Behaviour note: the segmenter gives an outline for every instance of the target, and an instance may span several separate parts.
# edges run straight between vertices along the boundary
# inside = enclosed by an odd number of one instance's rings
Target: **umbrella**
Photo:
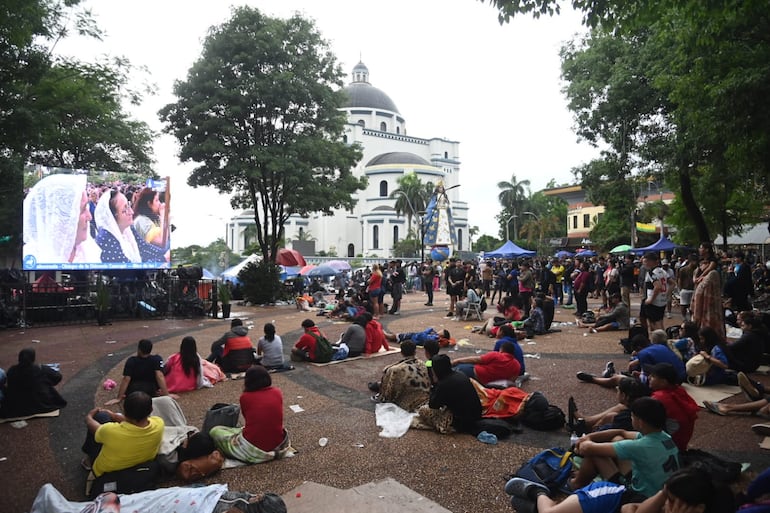
[[[341,272],[326,264],[323,264],[310,270],[307,274],[308,277],[324,277],[333,276]]]
[[[347,261],[341,260],[332,260],[322,264],[333,268],[339,271],[351,271],[351,266]]]
[[[297,250],[283,248],[278,250],[276,259],[276,263],[280,265],[287,266],[303,266],[307,264],[304,258]]]
[[[633,249],[630,245],[626,244],[622,244],[617,246],[610,250],[610,254],[625,253],[630,251]]]
[[[312,264],[307,264],[300,269],[298,274],[299,274],[303,276],[307,275],[310,271],[311,270],[315,268],[316,266]]]
[[[564,258],[573,256],[573,253],[570,252],[565,250],[561,250],[555,254],[555,257],[560,258]]]
[[[597,254],[595,251],[591,250],[585,250],[578,252],[577,256],[589,256],[587,257],[597,256]]]

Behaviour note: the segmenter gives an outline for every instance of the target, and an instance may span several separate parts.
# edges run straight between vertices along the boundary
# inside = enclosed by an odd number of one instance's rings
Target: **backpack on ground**
[[[314,333],[310,333],[316,340],[314,363],[327,363],[331,361],[334,353],[334,349],[328,339],[322,335],[319,335]]]
[[[240,406],[235,404],[217,403],[210,408],[206,413],[203,425],[201,432],[208,434],[213,427],[218,426],[236,427],[238,424],[240,413]]]
[[[539,392],[533,392],[527,400],[524,406],[524,410],[520,418],[521,422],[526,426],[532,429],[543,431],[550,431],[563,428],[566,422],[566,418],[564,412],[557,406],[549,403],[543,394]]]
[[[572,493],[566,490],[566,485],[573,467],[572,458],[572,453],[560,447],[555,447],[541,452],[534,456],[516,471],[515,477],[519,477],[542,484],[549,488],[552,492],[561,491]]]
[[[709,474],[714,481],[726,484],[734,483],[740,477],[742,469],[742,464],[725,460],[715,455],[699,449],[689,449],[680,453],[680,461],[683,467],[693,467],[702,469]]]
[[[479,310],[480,312],[484,312],[488,307],[487,301],[486,301],[485,297],[482,296],[482,297],[479,304]]]

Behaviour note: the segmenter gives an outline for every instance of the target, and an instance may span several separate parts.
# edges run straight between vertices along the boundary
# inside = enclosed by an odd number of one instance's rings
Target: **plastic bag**
[[[392,403],[378,403],[375,408],[376,420],[376,425],[382,429],[378,436],[386,438],[398,438],[404,435],[409,429],[412,420],[417,414],[404,410]]]

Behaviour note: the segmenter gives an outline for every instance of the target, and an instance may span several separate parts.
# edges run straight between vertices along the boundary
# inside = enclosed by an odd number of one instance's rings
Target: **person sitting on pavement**
[[[470,356],[454,359],[452,363],[456,370],[477,381],[483,385],[497,381],[515,381],[519,376],[521,372],[521,367],[519,361],[516,357],[516,353],[515,344],[511,342],[504,342],[498,351],[491,351],[479,356]]]
[[[620,330],[629,330],[630,316],[628,306],[622,302],[620,293],[612,293],[609,297],[609,303],[611,310],[607,313],[599,316],[596,321],[592,326],[587,326],[591,333]]]
[[[429,398],[431,383],[427,368],[424,363],[415,356],[417,346],[411,341],[407,340],[401,343],[401,353],[403,358],[397,363],[388,366],[383,370],[381,382],[376,386],[379,393],[371,398],[378,402],[392,403],[407,411],[414,412],[421,406],[427,403]],[[369,389],[375,388],[371,383]]]
[[[236,318],[231,320],[231,330],[211,344],[211,353],[207,358],[208,361],[218,364],[225,373],[239,373],[244,372],[256,362],[255,356],[256,350],[251,340],[248,335],[248,329],[244,326],[241,319]]]
[[[181,342],[179,352],[173,354],[168,358],[163,367],[163,371],[168,391],[172,393],[183,392],[212,387],[216,383],[225,379],[225,375],[219,367],[201,358],[197,352],[197,346],[195,338],[191,336],[185,336]]]
[[[568,429],[580,435],[594,431],[601,431],[609,429],[621,429],[627,431],[633,431],[630,406],[635,400],[641,397],[649,396],[650,390],[637,379],[625,376],[620,379],[616,388],[618,404],[611,407],[597,414],[585,416],[581,415],[572,397],[570,396],[568,410],[570,417],[568,425]]]
[[[738,378],[736,372],[730,372],[729,359],[726,353],[726,349],[727,343],[710,326],[704,326],[699,333],[702,350],[698,353],[709,365],[708,371],[703,376],[701,386],[708,386],[721,384],[738,385]]]
[[[524,354],[522,348],[518,343],[515,329],[509,324],[500,326],[497,336],[493,351],[498,352],[504,343],[508,342],[514,344],[514,354],[520,365],[519,376],[526,376],[526,368]]]
[[[244,427],[214,426],[209,433],[218,449],[227,457],[251,464],[263,463],[295,453],[290,444],[288,434],[284,428],[283,419],[283,397],[280,389],[272,386],[271,374],[261,365],[255,365],[247,370],[244,380],[243,392],[240,397],[240,408],[245,421]]]
[[[418,416],[413,421],[412,427],[426,427],[434,429],[441,433],[450,433],[454,430],[463,433],[474,433],[477,421],[481,419],[481,403],[477,393],[469,378],[463,373],[453,370],[451,360],[447,355],[440,354],[433,357],[431,361],[431,368],[436,380],[432,385],[428,404],[421,406],[418,410]]]
[[[651,391],[651,397],[659,401],[664,405],[667,417],[666,424],[666,431],[672,438],[681,451],[686,451],[693,433],[699,407],[685,389],[680,385],[681,381],[674,367],[667,363],[660,363],[653,365],[647,365],[644,369],[649,379],[648,384]]]
[[[365,354],[373,354],[378,352],[383,348],[387,351],[391,350],[387,342],[387,338],[382,326],[378,321],[374,319],[372,315],[367,312],[363,316],[367,322],[365,327],[366,339],[364,351]]]
[[[534,296],[531,299],[531,307],[529,311],[529,316],[522,322],[522,335],[526,338],[532,338],[536,335],[542,335],[547,333],[545,326],[545,319],[543,310],[544,302],[543,298]]]
[[[729,368],[737,371],[749,373],[756,371],[762,360],[762,355],[770,345],[770,337],[760,315],[752,311],[747,311],[738,313],[738,323],[744,332],[739,339],[725,346],[724,350],[729,363]]]
[[[257,345],[257,355],[262,357],[260,363],[267,369],[271,371],[280,371],[293,370],[294,367],[284,362],[282,338],[276,334],[275,324],[267,323],[263,326],[264,336],[259,339]]]
[[[668,476],[680,467],[679,460],[679,449],[669,434],[665,432],[666,420],[666,411],[663,403],[651,397],[641,397],[631,404],[632,423],[635,431],[611,430],[593,432],[579,438],[575,445],[575,451],[582,459],[580,467],[575,475],[569,481],[570,487],[574,490],[584,487],[600,474],[607,481],[627,485],[633,494],[624,494],[624,502],[639,502],[655,494],[661,489]]]
[[[82,450],[86,455],[81,463],[83,467],[93,472],[94,476],[98,477],[106,473],[124,470],[155,459],[161,444],[165,424],[162,418],[151,415],[153,409],[151,396],[142,391],[135,391],[126,396],[123,405],[124,414],[98,408],[91,409],[86,416],[87,434]]]
[[[316,345],[317,341],[316,337],[323,336],[319,329],[311,319],[304,319],[301,324],[304,332],[290,352],[292,361],[308,361],[312,362],[316,361]]]
[[[163,359],[158,355],[152,355],[153,343],[146,338],[139,341],[136,355],[128,358],[124,366],[122,379],[118,388],[117,397],[106,402],[105,405],[113,405],[118,403],[135,391],[142,391],[151,397],[169,395],[176,399],[175,395],[169,393],[163,370],[164,364]]]
[[[652,496],[639,503],[628,503],[622,499],[627,490],[625,486],[603,481],[592,483],[582,488],[558,503],[549,497],[549,490],[541,484],[519,478],[515,478],[506,485],[506,492],[513,494],[512,503],[518,513],[589,513],[593,512],[648,513],[720,513],[736,511],[736,498],[726,485],[713,481],[707,471],[694,467],[687,467],[676,471],[667,478],[662,489]],[[767,511],[766,509],[747,509],[746,512],[757,513]]]
[[[9,368],[6,377],[5,396],[0,407],[0,418],[11,418],[22,417],[55,411],[66,406],[67,402],[54,387],[61,382],[62,376],[59,371],[48,365],[39,365],[35,363],[36,353],[33,348],[25,348],[18,353],[18,363]]]
[[[454,319],[456,320],[464,318],[466,310],[470,304],[475,304],[479,305],[481,301],[481,298],[476,290],[472,287],[467,289],[465,298],[456,302],[455,307],[456,315]]]
[[[366,318],[362,315],[357,315],[352,322],[341,335],[340,342],[346,344],[349,349],[348,357],[354,357],[362,355],[364,353],[366,346],[366,331],[365,329],[367,322]]]

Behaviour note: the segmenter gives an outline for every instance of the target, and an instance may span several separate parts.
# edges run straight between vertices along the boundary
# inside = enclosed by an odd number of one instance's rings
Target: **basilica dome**
[[[366,108],[384,110],[399,113],[395,104],[387,94],[369,83],[369,75],[368,68],[360,61],[353,69],[353,81],[346,87],[342,90],[348,95],[348,100],[342,108]]]

